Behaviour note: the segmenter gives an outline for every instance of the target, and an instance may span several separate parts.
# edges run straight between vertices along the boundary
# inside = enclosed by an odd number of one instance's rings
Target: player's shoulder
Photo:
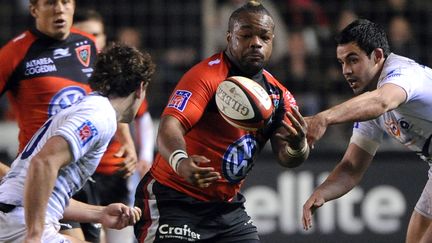
[[[79,30],[78,28],[72,27],[70,31],[71,35],[76,38],[83,39],[91,40],[94,44],[95,42],[95,38],[92,34]]]
[[[116,114],[114,109],[111,104],[107,98],[93,93],[92,93],[82,98],[73,108],[69,111],[72,116],[76,115],[80,117],[85,117],[86,120],[90,120],[94,122],[98,127],[102,127],[104,129],[111,129],[111,127],[115,126],[116,122]]]
[[[2,49],[10,49],[21,48],[21,49],[31,45],[37,38],[36,36],[29,31],[25,31],[15,37],[2,47]]]
[[[201,61],[195,65],[184,74],[181,80],[182,83],[186,83],[188,84],[195,85],[198,83],[202,83],[209,87],[216,89],[218,83],[223,80],[227,76],[228,72],[228,67],[227,62],[224,57],[223,53],[218,53]]]
[[[221,77],[226,77],[228,70],[227,62],[224,57],[222,53],[218,53],[214,55],[203,60],[192,67],[189,71],[185,73],[185,77],[195,79],[197,78],[205,80],[219,79]]]
[[[33,44],[34,43],[35,43],[38,38],[33,33],[29,31],[25,31],[17,36],[11,40],[5,45],[0,49],[0,55],[2,63],[7,62],[8,62],[8,66],[11,64],[15,64],[17,63],[26,56],[28,51]]]
[[[263,71],[263,75],[264,75],[268,83],[273,86],[278,88],[279,89],[284,92],[289,92],[287,88],[278,80],[274,77],[271,73],[264,69]]]

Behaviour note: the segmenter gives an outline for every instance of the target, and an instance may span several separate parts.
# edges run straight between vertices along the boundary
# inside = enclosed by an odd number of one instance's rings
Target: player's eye
[[[266,42],[267,42],[271,41],[272,37],[271,35],[265,35],[261,36],[261,39]]]
[[[357,58],[353,58],[349,60],[349,63],[354,64],[358,63],[358,59]]]

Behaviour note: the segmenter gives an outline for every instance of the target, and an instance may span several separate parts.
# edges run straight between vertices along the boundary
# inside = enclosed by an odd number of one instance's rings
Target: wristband
[[[184,150],[178,149],[179,150],[175,150],[170,156],[168,161],[169,163],[169,164],[176,173],[178,173],[177,168],[178,170],[179,161],[183,159],[188,158],[188,156],[186,152]]]
[[[300,157],[300,156],[305,154],[307,151],[309,147],[308,146],[307,142],[305,142],[303,147],[301,149],[295,150],[293,149],[289,146],[286,147],[286,151],[290,157]]]

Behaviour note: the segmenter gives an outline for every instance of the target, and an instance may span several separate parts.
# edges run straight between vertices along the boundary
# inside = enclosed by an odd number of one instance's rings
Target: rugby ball
[[[236,127],[249,131],[255,131],[263,127],[271,116],[273,111],[273,105],[271,99],[264,88],[256,82],[248,78],[240,76],[232,76],[223,81],[218,85],[215,97],[217,108],[222,117],[230,124]]]

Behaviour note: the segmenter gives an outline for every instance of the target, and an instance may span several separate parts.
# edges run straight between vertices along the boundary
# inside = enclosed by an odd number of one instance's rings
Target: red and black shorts
[[[259,242],[259,239],[256,226],[254,226],[250,217],[246,212],[244,206],[244,199],[243,195],[239,194],[230,202],[206,202],[198,200],[159,183],[148,172],[138,185],[135,197],[135,206],[141,208],[143,214],[141,220],[135,224],[135,235],[140,243],[147,242],[210,242],[214,243],[223,242],[239,242],[246,243]]]

